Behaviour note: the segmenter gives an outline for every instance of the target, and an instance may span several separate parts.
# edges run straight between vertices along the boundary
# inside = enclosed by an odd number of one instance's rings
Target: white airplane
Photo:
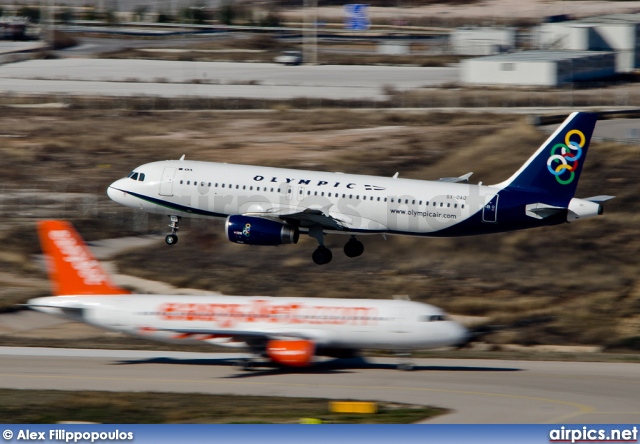
[[[72,225],[65,221],[50,220],[39,222],[38,230],[55,296],[30,299],[27,305],[38,311],[63,316],[103,328],[155,340],[171,342],[197,342],[244,349],[280,365],[300,367],[312,364],[314,356],[347,357],[363,349],[388,349],[407,354],[412,350],[461,345],[467,341],[469,334],[463,326],[452,320],[439,308],[426,304],[401,300],[342,299],[291,297],[201,295],[163,295],[133,294],[114,285]],[[410,363],[401,361],[400,368],[409,369]],[[248,360],[243,363],[248,367],[256,361]]]
[[[231,242],[252,245],[296,244],[301,232],[315,238],[319,244],[312,257],[316,265],[331,262],[332,252],[324,246],[324,233],[346,234],[352,236],[343,249],[348,257],[360,256],[364,250],[363,244],[354,237],[358,234],[384,234],[439,237],[466,236],[510,231],[564,223],[603,214],[601,203],[614,196],[597,196],[581,199],[574,196],[597,117],[594,113],[573,113],[509,179],[496,185],[468,184],[471,173],[455,178],[426,181],[384,177],[192,161],[182,159],[148,163],[136,168],[125,178],[116,181],[107,188],[109,197],[120,204],[147,212],[168,215],[172,232],[165,239],[170,246],[178,241],[176,234],[181,217],[226,217],[226,235]],[[511,150],[507,143],[501,150]]]

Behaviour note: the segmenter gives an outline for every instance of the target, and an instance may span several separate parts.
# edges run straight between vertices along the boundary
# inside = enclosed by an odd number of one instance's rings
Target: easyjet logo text
[[[306,305],[302,303],[273,304],[265,300],[256,300],[248,304],[220,303],[177,303],[171,302],[163,304],[159,307],[160,317],[165,320],[176,321],[192,321],[215,322],[219,323],[221,327],[228,328],[239,323],[264,322],[286,324],[313,324],[336,325],[372,325],[378,322],[377,309],[370,307],[352,307],[313,305]]]
[[[51,239],[55,246],[61,253],[63,261],[68,262],[83,280],[86,285],[100,285],[106,282],[107,278],[102,271],[98,262],[88,254],[83,245],[78,244],[77,240],[67,230],[53,230],[48,233],[48,237]]]

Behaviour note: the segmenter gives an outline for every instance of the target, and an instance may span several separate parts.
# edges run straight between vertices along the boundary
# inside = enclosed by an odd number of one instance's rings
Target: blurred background
[[[503,354],[552,346],[558,351],[640,351],[640,300],[637,179],[640,143],[640,88],[638,83],[640,2],[473,0],[376,1],[362,6],[330,1],[64,1],[0,2],[0,146],[0,242],[0,311],[11,314],[27,299],[49,294],[35,232],[35,221],[45,218],[69,218],[87,240],[96,241],[133,236],[145,240],[104,254],[121,280],[126,275],[141,278],[125,284],[139,292],[153,291],[152,282],[235,295],[251,295],[389,298],[398,294],[442,307],[472,327],[490,331],[469,347]],[[167,218],[130,211],[107,199],[105,187],[140,164],[187,155],[188,159],[367,174],[434,180],[473,171],[472,182],[498,183],[511,175],[571,111],[590,110],[602,112],[576,196],[615,195],[602,217],[573,224],[490,236],[448,239],[365,236],[366,255],[353,260],[339,255],[328,266],[316,267],[308,257],[316,242],[304,236],[298,246],[250,247],[227,242],[222,221],[182,219],[179,245],[166,247]],[[118,346],[125,339],[67,325],[30,325],[0,320],[0,344],[79,344],[79,338],[95,334],[95,345]],[[343,238],[327,236],[328,247],[342,245]]]

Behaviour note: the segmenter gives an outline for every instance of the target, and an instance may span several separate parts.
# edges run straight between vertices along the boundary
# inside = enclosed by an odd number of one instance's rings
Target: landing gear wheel
[[[169,245],[173,245],[177,243],[178,242],[178,238],[177,235],[174,234],[170,234],[165,237],[165,242]]]
[[[323,265],[329,263],[332,259],[332,252],[327,248],[323,246],[319,246],[312,254],[312,258],[315,263],[319,265]]]
[[[409,362],[404,362],[397,365],[398,370],[405,371],[410,371],[414,370],[414,366],[413,363]]]
[[[251,360],[244,360],[238,364],[239,368],[243,371],[252,371],[256,370],[257,366],[257,363]]]
[[[344,245],[344,252],[346,256],[352,258],[357,257],[363,254],[364,250],[364,244],[353,237]]]

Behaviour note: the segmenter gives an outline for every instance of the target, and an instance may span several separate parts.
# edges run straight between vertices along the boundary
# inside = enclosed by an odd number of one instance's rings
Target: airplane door
[[[497,223],[497,215],[498,201],[499,195],[495,194],[496,195],[489,195],[485,196],[485,204],[483,208],[483,222],[492,223]]]
[[[304,199],[305,187],[299,187],[298,194],[298,201],[300,201]]]
[[[159,194],[163,196],[173,196],[173,182],[176,171],[176,167],[166,167],[163,171],[160,187]]]

